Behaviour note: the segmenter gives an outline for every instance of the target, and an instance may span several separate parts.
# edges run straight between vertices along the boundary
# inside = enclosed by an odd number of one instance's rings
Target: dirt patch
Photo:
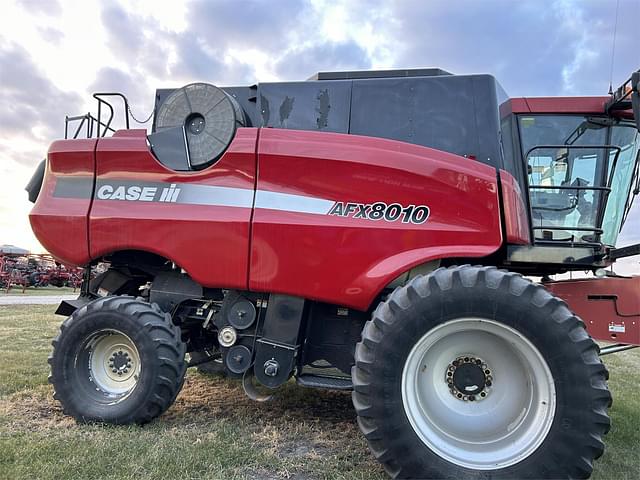
[[[264,403],[254,402],[246,396],[239,381],[235,381],[201,375],[192,375],[187,378],[182,391],[174,404],[162,418],[165,422],[188,422],[197,418],[201,421],[209,417],[234,419],[251,418],[260,418],[266,420],[281,419],[294,420],[307,420],[320,419],[326,424],[355,423],[355,415],[349,393],[305,389],[289,383],[274,393],[274,399]]]
[[[3,419],[3,430],[10,432],[38,431],[51,429],[70,428],[76,425],[73,419],[63,414],[62,408],[58,402],[53,399],[53,391],[48,387],[34,391],[16,393],[5,399],[0,400],[0,415]]]
[[[246,397],[240,382],[201,375],[192,375],[187,378],[185,385],[175,404],[161,418],[162,423],[175,427],[192,425],[197,426],[220,419],[226,419],[242,425],[256,447],[267,451],[282,459],[316,459],[339,454],[346,449],[360,448],[366,451],[366,445],[358,429],[349,393],[307,389],[293,384],[288,384],[275,391],[273,400],[263,403],[255,402]]]
[[[256,436],[256,441],[268,441],[270,436],[284,435],[277,427],[285,427],[284,431],[298,430],[317,433],[326,429],[346,431],[355,430],[355,416],[348,393],[305,389],[289,384],[276,391],[273,400],[263,403],[255,402],[246,397],[240,382],[194,374],[188,376],[182,390],[175,403],[157,422],[170,428],[198,426],[220,419],[227,419],[240,422],[249,428],[251,434]],[[0,416],[4,417],[3,422],[10,431],[30,431],[75,426],[74,420],[63,414],[61,406],[53,397],[53,391],[49,385],[38,389],[16,393],[0,401]],[[305,447],[310,451],[321,449],[320,443]],[[279,439],[272,443],[281,445],[285,443]],[[300,448],[292,446],[287,448]]]
[[[274,472],[264,469],[253,469],[244,473],[244,478],[254,480],[281,480],[285,479],[290,480],[314,480],[318,477],[310,476],[305,473],[296,472],[296,473],[285,470]]]

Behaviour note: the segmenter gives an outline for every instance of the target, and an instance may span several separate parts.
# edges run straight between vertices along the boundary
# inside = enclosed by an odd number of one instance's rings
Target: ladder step
[[[297,383],[305,387],[316,388],[322,388],[340,390],[352,390],[353,386],[350,378],[346,377],[341,378],[333,377],[326,377],[304,374],[297,377]]]

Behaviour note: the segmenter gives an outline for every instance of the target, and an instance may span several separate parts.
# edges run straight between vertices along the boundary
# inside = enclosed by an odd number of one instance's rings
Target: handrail
[[[582,186],[562,185],[557,186],[551,185],[539,185],[541,184],[528,185],[528,190],[537,189],[544,189],[549,190],[553,189],[562,190],[589,191],[587,190],[603,192],[598,200],[597,216],[593,227],[579,227],[548,225],[533,226],[534,210],[540,209],[530,204],[530,217],[532,221],[531,228],[532,238],[535,238],[534,230],[556,230],[593,232],[596,236],[596,241],[598,236],[604,233],[602,226],[604,219],[604,213],[609,195],[612,189],[613,176],[617,162],[622,150],[621,147],[613,145],[540,145],[532,147],[526,152],[525,159],[528,162],[529,157],[533,151],[538,150],[564,149],[597,150],[605,150],[606,152],[603,159],[602,174],[598,182],[605,185]],[[615,151],[615,156],[609,166],[609,154],[610,150]]]
[[[640,70],[632,73],[629,79],[627,80],[612,94],[610,99],[605,106],[605,112],[610,115],[611,111],[620,110],[625,110],[632,109],[637,128],[640,132]]]
[[[109,130],[114,131],[110,128],[114,115],[114,110],[112,105],[102,97],[113,97],[113,96],[121,98],[124,106],[125,122],[126,129],[130,128],[128,100],[124,94],[117,92],[99,92],[92,95],[98,102],[98,113],[97,117],[98,125],[98,137],[104,137]],[[104,123],[102,123],[102,111],[101,107],[103,103],[110,109],[108,120]],[[101,134],[100,128],[101,124],[105,126],[105,127]]]
[[[98,125],[105,127],[105,134],[107,131],[114,132],[116,130],[102,122],[98,122],[98,119],[89,113],[76,116],[65,116],[65,131],[64,138],[69,139],[69,124],[75,121],[81,121],[71,138],[77,139],[83,126],[87,121],[87,127],[86,138],[92,138],[93,136],[94,128]]]

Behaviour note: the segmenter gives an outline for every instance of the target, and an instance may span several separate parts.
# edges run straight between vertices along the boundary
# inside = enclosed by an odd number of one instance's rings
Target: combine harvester
[[[604,449],[603,438],[610,428],[608,374],[599,356],[640,345],[640,277],[617,277],[606,269],[619,258],[640,253],[640,245],[614,248],[639,186],[640,71],[608,97],[508,98],[490,75],[454,75],[438,69],[409,70],[321,73],[306,81],[223,88],[201,83],[157,92],[152,131],[129,129],[128,101],[122,94],[96,94],[98,113],[67,118],[67,139],[54,142],[27,189],[35,205],[29,217],[38,240],[61,262],[87,268],[80,298],[60,304],[57,313],[66,315],[50,359],[55,397],[78,422],[147,423],[163,413],[179,394],[188,365],[216,371],[242,380],[247,395],[259,401],[292,378],[304,387],[351,390],[359,424],[374,454],[391,476],[402,478],[586,478]],[[550,275],[589,270],[597,276],[576,281],[551,281]],[[114,99],[123,103],[125,129],[114,131]],[[88,272],[96,262],[108,262],[109,268],[91,281]],[[600,349],[593,339],[616,343]]]

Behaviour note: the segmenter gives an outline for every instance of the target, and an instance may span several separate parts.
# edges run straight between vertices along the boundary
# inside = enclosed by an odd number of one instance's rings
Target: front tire
[[[582,322],[567,308],[566,304],[542,287],[516,274],[489,267],[464,266],[438,270],[429,275],[415,278],[408,285],[396,289],[386,301],[381,303],[363,329],[362,340],[357,346],[352,376],[354,387],[353,400],[358,416],[358,422],[374,454],[393,478],[587,478],[592,472],[592,461],[603,453],[602,437],[610,427],[607,411],[611,397],[606,385],[607,373],[598,356],[598,347],[588,335]]]
[[[100,422],[116,424],[146,423],[160,415],[173,403],[183,384],[186,369],[185,356],[186,347],[182,341],[179,328],[172,323],[170,315],[161,311],[158,307],[132,297],[120,296],[111,296],[98,299],[75,311],[61,326],[59,334],[52,343],[54,348],[49,360],[51,367],[50,383],[54,385],[54,397],[62,404],[64,412],[80,422]]]

